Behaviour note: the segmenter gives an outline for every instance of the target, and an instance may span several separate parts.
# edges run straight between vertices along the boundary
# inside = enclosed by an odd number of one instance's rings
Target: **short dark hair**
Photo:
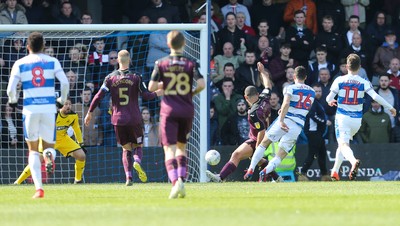
[[[256,87],[254,86],[247,86],[244,91],[244,95],[248,97],[251,97],[255,95],[259,94]]]
[[[331,20],[334,24],[334,21],[331,15],[326,15],[321,19],[324,20]]]
[[[312,87],[317,87],[322,88],[321,84],[319,83],[313,83]]]
[[[350,21],[352,19],[357,19],[359,22],[360,20],[359,16],[355,15],[352,15],[350,16],[348,21]]]
[[[381,77],[388,77],[390,79],[391,74],[385,73],[386,74],[382,74],[379,76],[379,80]]]
[[[349,70],[355,72],[353,71],[357,71],[359,70],[361,65],[361,61],[360,57],[356,54],[349,54],[347,58],[347,64],[349,68]]]
[[[284,42],[281,46],[280,48],[291,48],[291,44],[288,42]]]
[[[224,71],[226,67],[233,67],[235,70],[234,64],[230,62],[228,62],[224,65],[223,69]]]
[[[90,16],[92,20],[92,15],[90,12],[86,11],[84,11],[81,16],[81,18],[85,15]]]
[[[294,16],[296,16],[298,14],[304,14],[302,15],[306,16],[305,12],[302,10],[297,10],[294,12]]]
[[[327,48],[323,46],[319,46],[317,47],[315,52],[323,52],[327,53]]]
[[[45,45],[44,39],[42,33],[38,32],[31,32],[28,38],[28,42],[27,42],[29,47],[32,52],[37,53],[42,51]]]
[[[295,72],[294,73],[298,80],[305,80],[307,76],[307,69],[306,71],[305,67],[301,66],[297,66],[295,69]]]
[[[233,15],[236,19],[236,14],[232,12],[228,12],[225,16],[225,21],[229,15]]]

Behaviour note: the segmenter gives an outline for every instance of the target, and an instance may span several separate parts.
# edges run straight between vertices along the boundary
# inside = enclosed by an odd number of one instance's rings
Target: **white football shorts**
[[[56,143],[55,142],[55,133],[56,135],[55,120],[56,114],[54,113],[36,113],[34,114],[29,114],[23,115],[23,123],[25,140],[28,141],[35,141],[39,139],[40,136],[45,142],[52,144]]]
[[[336,114],[335,121],[335,132],[338,143],[349,143],[351,139],[352,140],[354,135],[357,133],[361,126],[361,124],[362,118],[352,118],[348,116],[346,116],[342,114]]]
[[[279,141],[279,145],[278,146],[288,153],[290,152],[297,141],[297,139],[302,130],[302,127],[295,122],[290,119],[286,118],[284,120],[289,129],[288,133],[281,129],[279,121],[279,116],[268,129],[265,136],[267,136],[270,141],[275,142]]]

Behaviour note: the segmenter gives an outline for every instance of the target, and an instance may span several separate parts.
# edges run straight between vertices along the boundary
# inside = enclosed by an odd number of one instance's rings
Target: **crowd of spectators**
[[[241,143],[237,139],[243,139],[242,134],[234,131],[242,131],[244,113],[239,111],[243,108],[243,89],[248,85],[256,86],[261,92],[262,88],[256,65],[260,61],[270,73],[274,84],[271,102],[273,106],[272,117],[276,119],[284,87],[293,83],[293,71],[296,66],[302,65],[308,68],[307,85],[320,84],[322,91],[321,103],[328,118],[327,122],[328,132],[325,138],[330,142],[335,142],[334,126],[335,108],[326,105],[325,98],[334,79],[347,73],[344,59],[351,53],[355,53],[362,58],[361,76],[371,81],[379,93],[391,104],[399,110],[400,70],[400,50],[398,44],[400,13],[398,0],[214,0],[210,6],[211,11],[210,82],[210,93],[212,101],[210,109],[211,145]],[[169,50],[166,44],[166,32],[140,34],[117,38],[106,37],[93,39],[79,38],[73,41],[52,41],[48,42],[44,53],[59,58],[71,84],[70,88],[71,100],[75,110],[83,116],[88,105],[107,74],[117,68],[117,50],[128,49],[132,57],[132,70],[139,72],[144,82],[148,82],[156,59],[169,54]],[[112,1],[102,0],[101,23],[135,23],[139,24],[156,23],[205,23],[207,19],[206,7],[196,12],[206,0],[146,0],[138,1],[118,0]],[[84,9],[80,9],[77,0],[3,0],[0,4],[0,24],[93,24],[92,14]],[[109,132],[110,103],[109,98],[105,98],[91,124],[85,137],[87,145],[116,145],[107,139],[113,134]],[[0,59],[2,92],[3,96],[8,79],[9,71],[15,61],[26,55],[25,40],[20,38],[2,39]],[[22,137],[18,137],[20,109],[15,109],[11,114],[3,97],[2,102],[2,145],[13,145],[16,138],[22,144]],[[157,130],[159,101],[142,102],[142,113],[149,145],[155,145],[160,142],[152,138]],[[390,118],[389,142],[400,142],[400,118]],[[370,120],[365,119],[358,142],[375,142],[368,137],[374,136],[368,128]],[[371,118],[379,107],[373,108],[370,100],[366,98],[365,112],[371,112],[365,116]]]

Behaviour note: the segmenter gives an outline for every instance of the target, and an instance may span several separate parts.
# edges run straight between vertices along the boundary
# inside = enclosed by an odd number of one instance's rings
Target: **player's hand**
[[[163,89],[163,82],[161,81],[159,82],[158,83],[158,89]]]
[[[61,108],[60,109],[64,106],[64,102],[62,102],[61,97],[58,97],[56,100],[56,104],[57,108]]]
[[[265,68],[263,64],[260,62],[257,63],[257,68],[260,73],[263,74],[265,72]]]
[[[289,129],[285,122],[280,122],[280,125],[281,129],[285,131],[286,132],[288,132]]]
[[[337,100],[333,100],[329,102],[328,105],[332,107],[335,106],[337,106]]]
[[[92,116],[92,113],[90,112],[89,111],[85,117],[84,122],[84,124],[87,126],[89,126]]]
[[[15,109],[18,105],[18,102],[12,103],[8,102],[8,104],[11,108]]]
[[[156,93],[158,97],[161,96],[165,95],[164,94],[164,90],[162,89],[158,89],[154,92]]]
[[[393,109],[390,109],[390,111],[393,117],[395,117],[397,113],[396,109],[395,108],[391,108]]]

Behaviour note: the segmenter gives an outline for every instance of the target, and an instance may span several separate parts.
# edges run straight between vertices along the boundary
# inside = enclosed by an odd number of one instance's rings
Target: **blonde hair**
[[[128,51],[126,50],[122,50],[118,52],[118,57],[119,61],[121,64],[125,64],[129,63],[130,57],[130,55]]]
[[[178,50],[182,48],[185,44],[185,38],[183,34],[181,32],[177,31],[170,31],[167,36],[167,41],[171,48],[175,50]]]

